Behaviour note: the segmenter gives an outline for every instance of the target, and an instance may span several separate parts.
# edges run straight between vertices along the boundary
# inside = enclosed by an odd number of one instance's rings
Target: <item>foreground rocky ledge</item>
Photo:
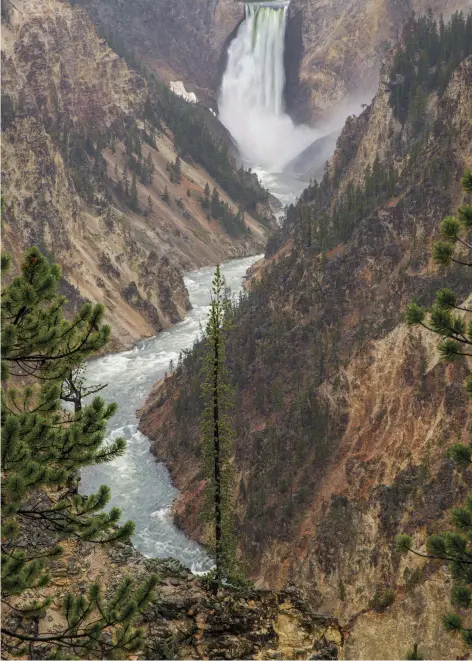
[[[117,543],[107,547],[87,542],[75,543],[65,542],[64,553],[51,570],[52,584],[42,592],[58,601],[69,591],[85,591],[91,581],[99,581],[109,592],[126,574],[138,582],[156,572],[160,578],[156,598],[146,611],[141,623],[147,632],[145,649],[135,658],[150,659],[341,659],[343,634],[335,618],[314,613],[295,588],[277,591],[248,589],[240,590],[226,588],[217,596],[207,588],[203,579],[194,575],[179,562],[173,559],[161,560],[145,558],[129,544]],[[61,627],[59,610],[51,608],[40,622],[40,634],[45,634]],[[4,611],[4,625],[16,616]],[[32,596],[24,594],[25,599]]]

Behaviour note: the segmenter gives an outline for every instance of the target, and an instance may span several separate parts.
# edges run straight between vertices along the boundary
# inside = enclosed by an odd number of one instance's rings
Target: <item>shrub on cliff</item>
[[[56,265],[50,265],[38,249],[33,248],[26,253],[21,275],[5,286],[2,295],[2,546],[2,641],[4,654],[28,656],[32,658],[116,658],[117,654],[130,653],[142,646],[142,631],[133,627],[133,621],[152,597],[157,578],[153,575],[142,585],[134,587],[129,579],[116,586],[110,598],[105,598],[99,585],[91,582],[86,591],[66,593],[59,605],[61,624],[40,633],[39,621],[53,605],[53,598],[43,591],[52,582],[48,569],[61,554],[63,542],[79,540],[100,544],[128,538],[135,528],[131,521],[119,527],[120,511],[116,508],[103,512],[110,496],[108,488],[103,486],[93,495],[81,497],[76,488],[78,470],[82,467],[110,461],[125,451],[125,439],[118,439],[107,445],[103,444],[107,422],[117,409],[96,396],[90,404],[83,406],[82,398],[97,390],[84,388],[80,367],[88,357],[106,345],[111,330],[102,324],[104,307],[86,303],[71,322],[61,314],[66,300],[56,292],[61,272]],[[75,410],[65,412],[60,400],[73,401]],[[2,274],[8,270],[9,256],[2,256]]]

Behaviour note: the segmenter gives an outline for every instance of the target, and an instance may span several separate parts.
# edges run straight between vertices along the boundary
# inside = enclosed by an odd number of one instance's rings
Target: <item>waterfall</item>
[[[284,67],[284,42],[287,10],[287,6],[278,7],[260,6],[247,4],[246,8],[248,25],[250,26],[253,67],[252,72],[254,77],[252,81],[253,87],[248,92],[253,95],[253,100],[258,107],[264,108],[269,112],[279,116],[283,110],[283,92],[285,80]]]
[[[285,82],[284,61],[284,42],[289,2],[252,2],[245,5],[245,18],[228,50],[227,66],[222,82],[219,98],[219,118],[236,140],[243,158],[252,165],[276,171],[281,170],[285,164],[297,155],[317,137],[317,132],[306,126],[296,126],[285,111],[283,94]]]

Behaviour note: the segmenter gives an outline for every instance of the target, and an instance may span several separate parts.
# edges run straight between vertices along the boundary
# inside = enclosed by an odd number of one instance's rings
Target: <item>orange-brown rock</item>
[[[132,70],[99,37],[85,9],[57,0],[30,0],[25,11],[11,10],[9,18],[2,26],[2,130],[2,174],[5,209],[3,229],[5,244],[13,253],[17,265],[25,246],[37,245],[62,266],[67,295],[76,306],[83,298],[106,304],[106,320],[112,325],[112,348],[122,348],[143,337],[150,336],[184,317],[190,305],[182,273],[229,258],[260,252],[265,243],[267,228],[246,213],[250,234],[240,238],[230,237],[218,221],[208,220],[200,202],[206,183],[219,189],[220,197],[236,208],[235,204],[198,164],[182,162],[181,183],[171,182],[167,165],[177,159],[172,134],[164,125],[154,147],[143,141],[142,156],[153,160],[154,172],[152,183],[143,184],[137,177],[137,211],[130,208],[119,189],[126,161],[124,140],[133,121],[141,131],[145,128],[144,109],[149,93],[146,81]],[[99,140],[107,145],[98,160],[93,154]],[[168,204],[161,198],[166,185],[170,196]]]
[[[154,597],[136,624],[144,628],[144,649],[131,658],[152,659],[173,656],[184,659],[343,659],[344,634],[335,618],[315,613],[296,589],[273,591],[247,588],[222,587],[216,596],[203,578],[194,575],[180,563],[172,559],[163,560],[147,559],[134,550],[130,544],[119,543],[106,545],[72,541],[61,543],[63,554],[51,566],[51,584],[41,590],[42,596],[52,598],[52,604],[38,624],[39,632],[42,636],[68,628],[60,605],[66,593],[85,594],[92,581],[99,582],[107,595],[127,576],[138,585],[148,579],[151,573],[157,574],[159,579]],[[17,615],[5,606],[2,610],[2,623],[6,629],[11,619],[17,627]],[[49,651],[43,642],[42,653],[49,659]],[[25,622],[25,631],[29,632],[30,620]],[[32,528],[28,534],[37,542]]]
[[[407,150],[397,147],[408,142],[408,127],[399,125],[392,115],[384,82],[370,108],[346,123],[329,171],[343,171],[327,202],[326,214],[351,181],[363,183],[366,169],[376,158],[396,164],[399,180],[394,194],[364,216],[349,237],[321,255],[303,235],[303,220],[310,217],[310,192],[298,203],[299,212],[287,220],[271,257],[254,269],[253,291],[242,307],[228,346],[229,364],[237,394],[235,407],[238,547],[259,585],[274,587],[296,582],[317,609],[336,614],[349,633],[345,646],[347,658],[403,658],[416,642],[425,658],[460,658],[467,654],[460,640],[447,634],[440,623],[451,592],[447,567],[408,555],[402,558],[395,550],[395,535],[404,532],[413,534],[416,547],[423,550],[426,535],[446,528],[449,508],[464,501],[472,480],[447,457],[447,447],[456,440],[468,441],[472,409],[463,385],[471,367],[464,359],[448,366],[440,361],[436,347],[438,338],[425,330],[410,330],[401,322],[405,306],[414,298],[428,306],[439,288],[449,286],[465,301],[471,295],[472,281],[467,269],[437,270],[430,256],[441,220],[465,200],[458,184],[464,168],[472,166],[472,60],[470,56],[460,64],[443,94],[428,99],[431,130],[412,169]],[[168,463],[182,494],[175,507],[179,523],[199,539],[204,532],[194,523],[201,485],[197,462],[199,439],[197,422],[201,410],[192,360],[185,361],[173,379],[156,387],[142,411],[141,428],[153,441],[153,452]],[[441,131],[447,118],[452,131]]]

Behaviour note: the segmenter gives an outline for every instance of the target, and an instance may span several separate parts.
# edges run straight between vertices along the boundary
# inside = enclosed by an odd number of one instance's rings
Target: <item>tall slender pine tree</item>
[[[206,490],[205,517],[210,529],[210,537],[215,555],[215,583],[218,587],[224,578],[228,578],[234,570],[233,503],[233,485],[232,444],[234,433],[229,413],[232,405],[233,391],[229,384],[228,373],[226,365],[226,339],[230,326],[230,312],[231,304],[226,295],[225,279],[217,265],[212,285],[212,296],[205,340],[206,349],[203,367],[202,395],[205,403],[202,419],[203,464],[207,481]]]

